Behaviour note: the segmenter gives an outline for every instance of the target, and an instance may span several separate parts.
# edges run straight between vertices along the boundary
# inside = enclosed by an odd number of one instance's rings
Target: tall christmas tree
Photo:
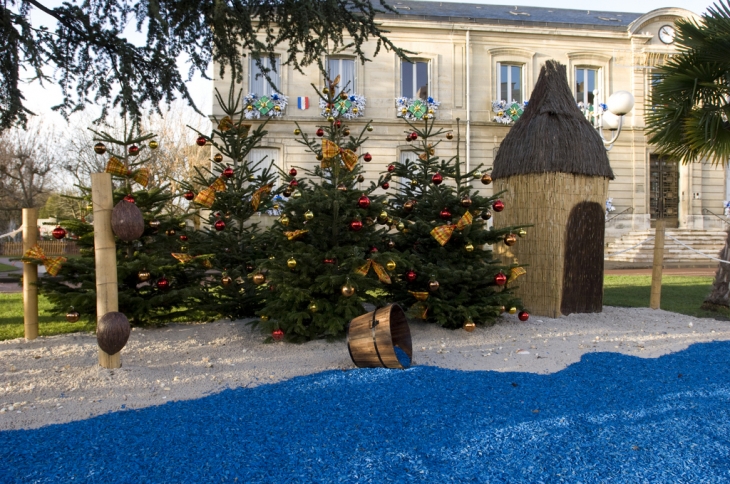
[[[292,167],[287,176],[287,201],[282,204],[282,214],[270,232],[271,257],[262,261],[253,277],[255,283],[267,286],[271,291],[264,307],[260,312],[262,323],[275,339],[287,338],[290,342],[342,336],[349,320],[364,313],[363,302],[381,305],[386,301],[398,267],[404,264],[403,258],[393,251],[394,244],[388,233],[389,216],[384,194],[374,195],[377,188],[389,188],[389,175],[381,176],[378,182],[363,187],[362,161],[369,162],[372,158],[369,153],[357,154],[358,149],[367,141],[366,132],[373,129],[369,123],[358,133],[352,134],[344,119],[363,115],[356,96],[347,93],[347,87],[339,88],[336,80],[318,92],[327,122],[316,130],[315,136],[311,136],[298,125],[295,134],[317,162],[314,168]]]
[[[473,179],[485,184],[491,183],[490,174],[481,171],[481,166],[467,171],[461,164],[457,146],[457,155],[445,160],[437,155],[442,138],[453,139],[453,134],[435,126],[432,111],[438,105],[429,101],[422,109],[407,111],[403,116],[409,128],[406,132],[407,140],[412,143],[412,159],[396,164],[393,172],[398,188],[392,199],[392,206],[399,208],[392,214],[398,221],[398,233],[393,238],[397,249],[412,259],[412,266],[393,287],[395,300],[403,302],[412,316],[450,328],[473,330],[476,324],[490,324],[504,311],[516,312],[522,305],[512,294],[510,286],[525,271],[520,267],[504,265],[493,256],[490,246],[494,244],[514,244],[518,236],[527,233],[520,227],[507,227],[497,231],[486,222],[505,208],[497,193],[490,197],[480,195],[471,185]],[[528,315],[523,310],[519,316],[525,320]]]
[[[207,210],[202,213],[208,222],[199,233],[199,241],[212,256],[211,262],[220,275],[206,278],[203,283],[207,291],[203,304],[206,312],[233,319],[255,315],[263,303],[263,288],[256,285],[249,276],[253,272],[257,259],[265,258],[264,245],[265,239],[261,235],[255,215],[275,211],[279,208],[274,199],[278,191],[275,187],[277,177],[271,161],[265,158],[253,160],[251,152],[268,132],[264,130],[265,122],[252,130],[252,124],[246,121],[253,109],[253,103],[242,104],[242,91],[235,97],[233,85],[226,100],[216,90],[216,99],[224,115],[221,119],[216,119],[217,127],[208,135],[199,132],[198,145],[203,146],[212,146],[215,153],[212,157],[210,169],[198,169],[196,180],[186,185],[185,199],[194,200],[194,204]],[[280,113],[286,98],[277,94],[270,102],[280,109],[272,109],[266,112]],[[201,188],[197,195],[193,190],[197,187]]]
[[[160,324],[172,321],[196,319],[206,317],[195,308],[203,293],[200,283],[209,264],[204,257],[194,257],[188,253],[188,238],[193,232],[189,223],[190,213],[174,209],[175,196],[165,184],[148,188],[148,184],[153,177],[151,158],[159,144],[152,134],[140,134],[136,122],[118,138],[107,132],[95,132],[97,144],[91,148],[100,156],[108,157],[106,171],[112,174],[114,182],[113,203],[134,205],[141,211],[142,217],[139,221],[139,236],[127,241],[116,236],[119,311],[125,314],[133,325]],[[87,213],[76,219],[62,220],[54,233],[55,238],[74,237],[81,249],[81,256],[67,259],[53,278],[43,278],[40,291],[48,296],[56,313],[63,314],[68,312],[71,305],[82,318],[92,320],[96,319],[96,298],[93,221],[90,187],[79,187],[81,193],[78,198],[87,201]],[[114,213],[111,219],[114,227]]]

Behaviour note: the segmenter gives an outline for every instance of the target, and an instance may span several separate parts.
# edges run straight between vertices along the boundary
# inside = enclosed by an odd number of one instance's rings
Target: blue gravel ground
[[[683,351],[652,360],[611,353],[586,354],[581,361],[555,374],[467,372],[420,366],[405,370],[371,370],[331,371],[255,388],[230,390],[200,399],[113,413],[82,421],[30,430],[0,432],[0,482],[202,483],[207,482],[329,482],[482,482],[653,482],[730,482],[730,341],[694,345]]]

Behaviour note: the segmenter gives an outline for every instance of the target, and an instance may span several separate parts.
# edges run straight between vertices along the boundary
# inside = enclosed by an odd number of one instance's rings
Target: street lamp
[[[609,98],[602,113],[597,121],[597,128],[607,151],[611,149],[614,143],[617,139],[621,131],[623,122],[623,117],[634,107],[634,97],[629,91],[615,91]],[[612,132],[612,136],[610,140],[606,140],[603,135],[604,128]],[[599,91],[594,91],[596,99]]]

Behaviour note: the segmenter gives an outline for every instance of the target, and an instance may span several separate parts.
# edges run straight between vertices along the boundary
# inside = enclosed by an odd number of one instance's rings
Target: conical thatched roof
[[[604,146],[599,134],[583,115],[578,107],[567,80],[565,67],[556,61],[549,60],[542,69],[529,102],[522,115],[511,129],[501,144],[493,165],[492,177],[496,179],[522,174],[535,173],[558,172],[614,178]]]

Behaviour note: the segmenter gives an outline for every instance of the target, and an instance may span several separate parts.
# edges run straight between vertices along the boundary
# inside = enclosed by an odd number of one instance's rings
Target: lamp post
[[[610,151],[614,143],[617,139],[622,129],[624,115],[631,111],[634,105],[634,97],[629,91],[615,91],[608,99],[602,113],[596,119],[597,128],[607,151]],[[606,140],[603,134],[604,129],[611,131],[611,140]],[[598,91],[594,91],[595,98],[598,98]]]

